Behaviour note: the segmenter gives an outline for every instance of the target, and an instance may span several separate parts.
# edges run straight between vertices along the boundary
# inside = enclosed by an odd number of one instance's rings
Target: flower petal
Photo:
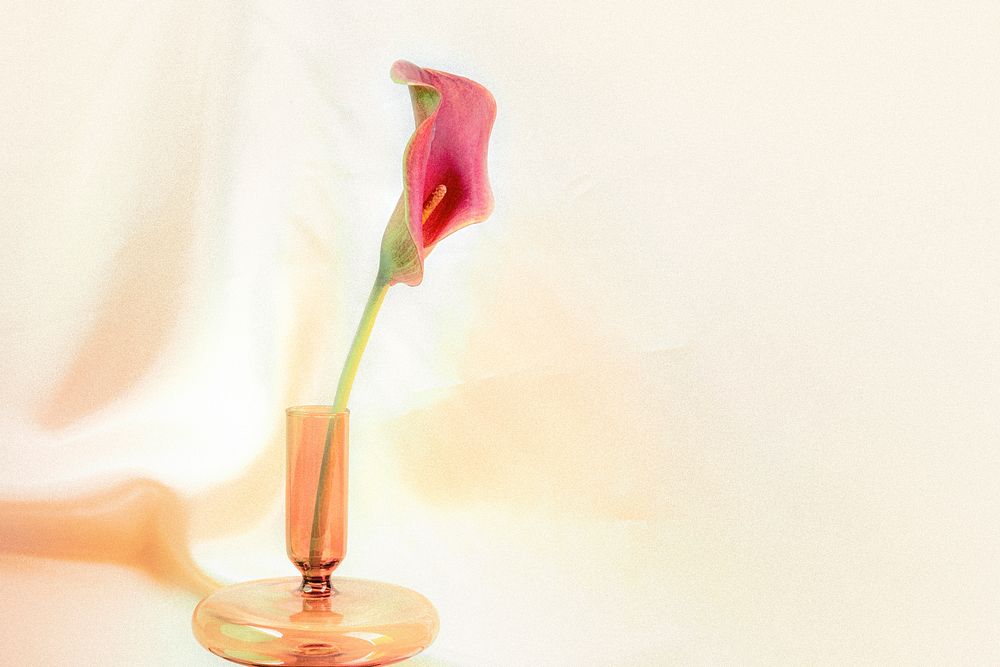
[[[404,282],[416,286],[422,279],[423,259],[441,239],[460,228],[486,219],[494,206],[487,171],[487,147],[496,112],[495,100],[484,87],[468,79],[436,70],[424,69],[406,61],[397,61],[392,68],[392,80],[409,85],[416,127],[404,155],[404,187],[402,216],[394,215],[383,241],[383,264],[390,260],[391,283]],[[424,204],[439,185],[446,186],[446,194],[424,220]],[[404,223],[415,253],[406,251],[400,223]]]

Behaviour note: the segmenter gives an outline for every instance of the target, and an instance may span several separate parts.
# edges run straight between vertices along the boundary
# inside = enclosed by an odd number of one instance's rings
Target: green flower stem
[[[374,283],[340,377],[333,406],[333,411],[338,412],[346,410],[349,396],[360,363],[361,357],[367,345],[375,320],[389,287],[388,280],[380,272]]]
[[[389,288],[389,279],[380,271],[374,283],[342,371],[337,388],[332,408],[335,413],[345,411],[353,383],[363,354],[371,334],[375,320]],[[327,430],[318,479],[310,546],[310,563],[316,562],[319,558],[321,550],[320,540],[321,528],[326,522],[326,505],[323,498],[328,471],[334,422],[331,421]]]

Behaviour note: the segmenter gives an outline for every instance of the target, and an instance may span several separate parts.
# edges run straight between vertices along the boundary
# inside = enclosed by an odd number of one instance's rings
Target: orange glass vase
[[[261,580],[231,585],[216,591],[200,602],[193,615],[193,633],[205,648],[224,659],[246,665],[371,666],[395,663],[419,653],[434,640],[439,626],[435,608],[421,594],[399,586],[370,580],[330,577],[345,556],[347,528],[348,411],[335,412],[328,406],[298,406],[286,410],[286,545],[288,555],[302,576]]]

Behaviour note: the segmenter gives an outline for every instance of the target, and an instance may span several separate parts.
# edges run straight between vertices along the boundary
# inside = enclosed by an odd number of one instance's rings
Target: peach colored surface
[[[419,654],[431,644],[438,631],[439,619],[432,603],[419,593],[392,583],[335,576],[331,582],[336,594],[319,596],[306,591],[301,575],[243,582],[221,588],[200,602],[194,611],[192,630],[199,643],[211,653],[240,664],[305,667],[378,667],[405,661]]]
[[[381,233],[399,192],[401,151],[413,127],[407,92],[387,77],[396,57],[467,75],[491,88],[500,106],[489,162],[497,208],[489,222],[459,234],[430,258],[421,288],[394,287],[385,302],[352,396],[350,552],[337,573],[412,586],[433,601],[442,618],[439,639],[412,665],[431,667],[711,664],[996,664],[1000,613],[1000,287],[1000,90],[996,75],[1000,7],[995,3],[577,3],[529,9],[519,3],[112,3],[8,3],[0,29],[0,215],[6,242],[0,246],[0,584],[0,663],[21,665],[218,666],[190,635],[190,610],[212,583],[291,575],[283,538],[283,408],[328,401],[375,270]]]

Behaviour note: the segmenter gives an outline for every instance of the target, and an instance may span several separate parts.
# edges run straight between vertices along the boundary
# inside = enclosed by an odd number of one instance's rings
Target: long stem
[[[367,345],[376,318],[389,286],[388,281],[380,271],[373,285],[370,295],[348,354],[339,380],[333,405],[333,410],[337,412],[345,410],[362,355]]]
[[[332,412],[341,412],[345,410],[362,355],[368,343],[375,320],[389,287],[389,282],[380,271],[374,283],[345,362],[338,384]],[[326,522],[326,505],[324,499],[329,463],[334,422],[331,420],[327,430],[318,478],[310,543],[310,566],[319,560],[321,552],[320,538],[321,528]]]

